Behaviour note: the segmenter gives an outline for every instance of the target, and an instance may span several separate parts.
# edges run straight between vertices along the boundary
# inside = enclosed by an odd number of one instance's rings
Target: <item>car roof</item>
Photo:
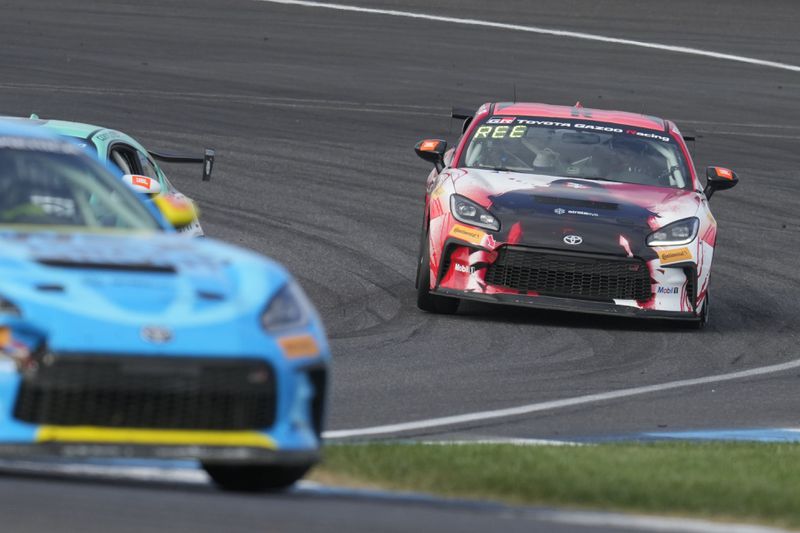
[[[500,102],[493,105],[492,114],[499,116],[517,115],[548,118],[579,119],[610,123],[628,126],[664,131],[669,127],[669,123],[659,117],[621,111],[586,108],[582,107],[579,103],[574,106],[553,105],[541,103],[515,102]]]
[[[37,128],[27,120],[20,120],[13,117],[4,117],[0,116],[0,136],[7,137],[20,137],[38,139],[63,140],[60,136],[53,132],[41,128]]]
[[[109,144],[113,142],[120,141],[130,145],[143,152],[147,152],[146,148],[131,136],[119,131],[104,127],[85,123],[59,120],[42,119],[35,115],[29,117],[20,117],[0,116],[0,120],[8,121],[48,130],[60,136],[81,139],[94,146]],[[105,160],[105,148],[98,155]]]

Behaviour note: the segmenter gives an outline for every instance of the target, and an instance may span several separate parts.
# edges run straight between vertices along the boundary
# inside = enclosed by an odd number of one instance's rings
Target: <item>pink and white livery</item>
[[[718,227],[707,202],[715,191],[734,187],[739,180],[729,168],[708,167],[705,187],[699,181],[684,139],[674,123],[654,117],[623,112],[531,103],[486,103],[473,115],[454,111],[453,117],[465,119],[462,138],[449,151],[445,140],[431,139],[417,143],[416,154],[435,165],[427,180],[426,203],[417,277],[418,305],[424,311],[454,313],[461,299],[603,314],[689,320],[701,327],[708,319],[710,274]]]

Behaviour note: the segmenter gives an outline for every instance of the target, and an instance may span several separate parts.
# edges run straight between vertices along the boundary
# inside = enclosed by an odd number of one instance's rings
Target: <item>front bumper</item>
[[[256,447],[188,445],[151,445],[117,444],[86,442],[50,442],[34,444],[0,444],[0,458],[61,459],[141,459],[164,460],[184,460],[199,461],[207,463],[281,465],[289,466],[310,464],[318,461],[320,457],[319,450],[275,450]]]
[[[673,320],[699,320],[696,314],[690,311],[669,311],[649,309],[620,305],[614,303],[554,297],[550,296],[534,296],[498,293],[494,294],[483,294],[474,292],[454,290],[441,287],[431,292],[437,295],[481,302],[562,311],[602,315]]]

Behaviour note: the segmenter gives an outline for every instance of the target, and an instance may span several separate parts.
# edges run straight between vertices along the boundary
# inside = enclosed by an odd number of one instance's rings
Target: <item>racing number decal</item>
[[[507,125],[500,125],[498,126],[482,126],[478,128],[473,138],[475,139],[488,138],[502,139],[503,138],[520,138],[524,136],[528,126],[518,125],[512,127]]]

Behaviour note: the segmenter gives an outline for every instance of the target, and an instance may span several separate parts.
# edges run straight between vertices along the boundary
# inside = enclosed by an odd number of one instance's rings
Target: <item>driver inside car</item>
[[[615,179],[622,178],[626,182],[648,185],[662,185],[660,177],[665,166],[659,164],[649,152],[649,147],[646,142],[620,135],[616,135],[609,140],[609,151],[612,158],[608,170],[607,177]]]

